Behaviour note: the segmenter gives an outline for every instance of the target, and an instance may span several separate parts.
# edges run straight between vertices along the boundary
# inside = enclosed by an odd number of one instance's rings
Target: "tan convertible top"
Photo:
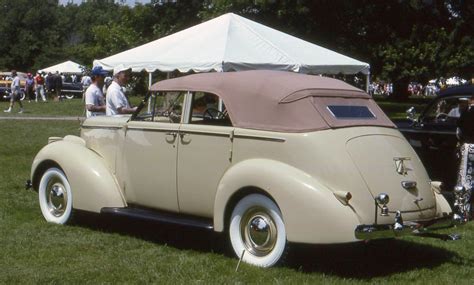
[[[368,94],[342,81],[326,77],[306,75],[290,72],[261,70],[257,71],[227,72],[223,73],[202,73],[161,81],[156,83],[150,87],[150,91],[201,91],[215,94],[222,98],[234,126],[245,128],[278,131],[301,132],[352,126],[376,126],[395,127]],[[376,118],[364,119],[336,119],[328,109],[329,105],[367,106]]]

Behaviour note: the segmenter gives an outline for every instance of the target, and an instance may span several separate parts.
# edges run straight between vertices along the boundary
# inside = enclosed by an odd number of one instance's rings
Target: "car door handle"
[[[180,135],[181,140],[182,144],[189,144],[191,141],[191,137],[190,139],[189,134],[183,133],[178,134]]]
[[[167,132],[166,135],[166,141],[170,143],[174,142],[176,138],[177,134],[176,132]]]

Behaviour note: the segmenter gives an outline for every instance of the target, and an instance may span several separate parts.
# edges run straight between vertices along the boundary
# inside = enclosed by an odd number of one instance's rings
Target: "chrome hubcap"
[[[276,243],[277,237],[277,229],[275,223],[266,209],[258,207],[250,209],[243,215],[240,226],[241,230],[241,235],[245,244],[246,250],[257,256],[264,256],[270,253],[273,249]]]
[[[67,205],[67,193],[63,184],[59,181],[52,179],[48,184],[47,190],[46,196],[47,194],[48,209],[51,214],[57,217],[63,215]]]

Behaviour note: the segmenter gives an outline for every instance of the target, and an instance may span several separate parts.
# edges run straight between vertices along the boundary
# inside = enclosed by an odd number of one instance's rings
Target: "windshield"
[[[157,93],[152,93],[148,99],[145,106],[144,106],[133,120],[146,121],[166,122],[177,123],[181,121],[184,99],[186,92],[161,92]]]

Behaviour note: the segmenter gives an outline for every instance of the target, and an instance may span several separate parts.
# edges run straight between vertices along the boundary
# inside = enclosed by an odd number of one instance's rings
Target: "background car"
[[[240,72],[197,74],[162,81],[152,85],[150,96],[146,97],[132,116],[93,117],[85,120],[81,129],[81,137],[50,138],[50,143],[39,152],[33,161],[30,185],[38,191],[41,212],[47,221],[60,224],[69,222],[75,210],[173,223],[226,233],[236,256],[245,262],[264,267],[272,266],[284,260],[289,243],[330,244],[421,234],[433,229],[451,227],[454,221],[464,221],[462,216],[455,216],[436,183],[432,183],[414,150],[368,94],[344,82],[330,78],[277,71],[246,71]]]
[[[411,119],[401,120],[393,120],[399,129],[416,151],[426,168],[431,178],[443,182],[445,190],[452,190],[456,184],[458,167],[457,162],[457,142],[456,133],[457,121],[460,115],[460,110],[467,108],[468,104],[468,98],[474,95],[474,85],[463,85],[465,86],[452,87],[441,91],[439,96],[432,100],[417,117],[413,108],[408,112]]]
[[[10,90],[12,80],[11,79],[11,72],[0,72],[0,100],[10,100],[11,88]],[[27,79],[26,73],[18,72],[17,73],[20,78],[21,95],[20,99],[24,101],[25,95],[25,89],[26,77]]]
[[[62,85],[61,91],[61,95],[65,96],[68,99],[79,98],[77,97],[82,98],[83,94],[83,87],[82,83],[78,82],[63,82]]]

